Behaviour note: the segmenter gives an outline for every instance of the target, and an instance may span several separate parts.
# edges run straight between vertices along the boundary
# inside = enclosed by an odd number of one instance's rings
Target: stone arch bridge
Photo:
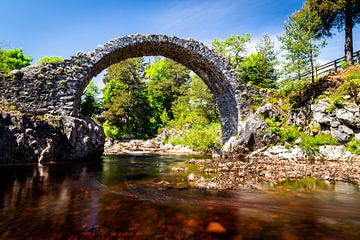
[[[136,57],[161,55],[184,65],[194,72],[205,82],[216,98],[221,120],[223,141],[227,141],[232,136],[237,134],[238,130],[239,120],[247,116],[248,112],[247,94],[248,86],[240,82],[224,57],[219,55],[200,42],[190,39],[184,39],[173,36],[159,35],[144,35],[139,34],[125,36],[112,40],[90,52],[86,53],[79,52],[74,56],[57,63],[46,63],[39,65],[32,65],[20,70],[13,71],[8,75],[0,76],[0,97],[2,105],[15,105],[20,111],[36,114],[48,114],[70,116],[78,116],[82,93],[92,78],[111,65],[126,59]]]

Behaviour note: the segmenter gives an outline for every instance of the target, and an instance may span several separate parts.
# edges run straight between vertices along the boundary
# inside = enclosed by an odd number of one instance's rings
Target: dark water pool
[[[24,165],[12,166],[0,166],[0,239],[360,239],[360,194],[358,186],[344,183],[330,184],[324,182],[301,188],[284,186],[280,188],[265,187],[261,190],[207,191],[179,188],[162,187],[161,181],[175,182],[181,180],[172,176],[170,170],[173,165],[189,158],[182,156],[158,156],[145,158],[123,157],[104,157],[102,163],[77,164],[57,164],[45,166]]]

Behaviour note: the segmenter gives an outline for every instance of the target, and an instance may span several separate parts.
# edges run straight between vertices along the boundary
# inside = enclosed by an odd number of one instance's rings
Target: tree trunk
[[[346,0],[345,15],[345,58],[349,65],[352,65],[353,63],[353,55],[352,57],[353,51],[353,34],[352,30],[353,26],[353,16],[351,0]]]
[[[315,81],[314,72],[314,63],[313,52],[313,48],[311,44],[310,51],[310,59],[311,69],[311,73],[312,83],[316,82]]]

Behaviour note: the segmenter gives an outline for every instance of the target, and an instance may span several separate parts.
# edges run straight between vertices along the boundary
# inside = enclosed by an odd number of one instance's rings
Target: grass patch
[[[346,149],[353,154],[360,155],[360,141],[355,139],[354,137],[350,142],[348,142]]]
[[[329,134],[320,134],[313,136],[311,136],[302,131],[300,131],[296,125],[287,125],[275,119],[267,119],[265,120],[268,125],[271,132],[279,136],[280,138],[279,144],[288,144],[292,146],[295,145],[295,141],[300,138],[302,140],[298,144],[301,148],[308,152],[315,151],[319,151],[319,147],[323,145],[339,145],[339,142],[335,139]]]

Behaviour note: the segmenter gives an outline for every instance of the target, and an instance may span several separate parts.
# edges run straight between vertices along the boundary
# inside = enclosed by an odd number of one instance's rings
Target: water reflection
[[[360,196],[358,186],[341,183],[333,185],[325,182],[309,184],[313,187],[289,188],[283,184],[281,188],[264,187],[261,191],[240,190],[236,191],[207,191],[168,189],[157,186],[154,182],[163,180],[171,181],[172,177],[169,170],[176,162],[183,161],[187,157],[175,156],[160,156],[149,158],[122,158],[116,157],[104,158],[102,163],[80,164],[61,164],[42,166],[27,165],[19,166],[0,166],[0,239],[86,239],[91,238],[108,239],[260,239],[264,238],[303,239],[360,239]]]

